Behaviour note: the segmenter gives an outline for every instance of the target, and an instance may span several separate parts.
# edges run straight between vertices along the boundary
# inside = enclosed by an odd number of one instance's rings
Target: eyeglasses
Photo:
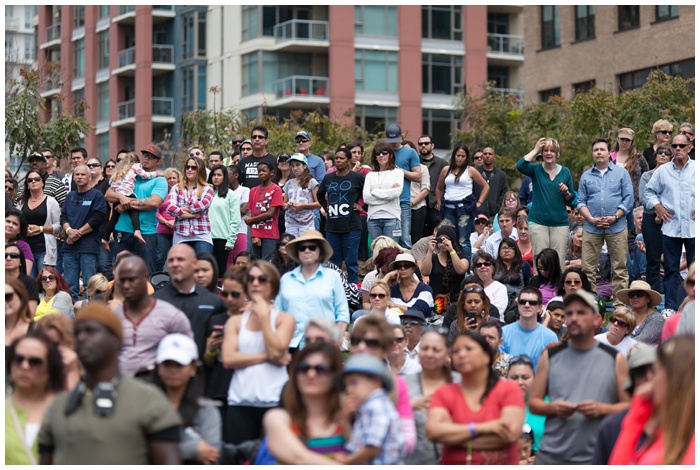
[[[400,270],[404,270],[413,269],[414,267],[414,265],[410,263],[398,263],[396,264],[395,265],[396,269]]]
[[[264,140],[265,138],[265,136],[263,135],[252,135],[251,138],[251,140]]]
[[[185,168],[186,170],[190,170],[197,171],[198,169],[199,168],[195,165],[186,165]]]
[[[672,153],[670,151],[666,150],[661,150],[656,153],[657,156],[668,156],[668,157],[672,156]]]
[[[357,346],[363,343],[369,348],[376,349],[382,345],[378,339],[374,339],[355,337],[350,337],[350,345]]]
[[[318,245],[314,244],[310,244],[306,245],[300,245],[297,250],[298,252],[302,252],[307,251],[314,252],[318,250]]]
[[[418,142],[417,146],[427,146],[431,145],[431,142]]]
[[[519,299],[518,302],[520,305],[524,305],[528,304],[532,306],[534,306],[539,305],[539,301],[535,299]]]
[[[657,132],[667,135],[670,135],[672,131],[668,130],[661,130]]]
[[[679,134],[685,135],[689,135],[693,136],[695,134],[689,131],[682,130],[678,132],[680,133]]]
[[[475,267],[478,268],[484,267],[488,267],[492,266],[492,263],[487,261],[483,262],[475,263]]]
[[[296,143],[298,144],[299,143],[306,143],[310,141],[308,139],[304,139],[302,138],[300,139],[296,139]]]
[[[5,257],[8,258],[8,257],[12,259],[19,259],[21,254],[12,252],[7,252]]]
[[[610,319],[610,323],[618,326],[623,328],[627,328],[628,326],[628,324],[622,320],[616,317]]]
[[[43,282],[50,281],[54,281],[56,280],[56,276],[52,274],[48,274],[50,275],[41,276],[40,279]]]
[[[148,153],[142,153],[142,156],[147,159],[150,160],[154,160],[152,159],[159,160],[161,159],[155,155]]]
[[[397,344],[399,344],[405,340],[407,338],[404,336],[400,337],[396,337],[394,338],[394,342]]]
[[[222,295],[226,298],[233,297],[231,298],[237,299],[241,297],[242,293],[238,291],[227,291],[223,290],[222,293]]]
[[[686,144],[671,144],[671,146],[673,149],[680,148],[682,149],[686,147],[688,145]]]
[[[101,164],[97,163],[92,163],[94,164],[88,164],[86,165],[90,168],[96,168],[101,167]]]
[[[569,279],[564,282],[567,285],[578,285],[582,284],[582,281],[579,279]]]
[[[11,302],[13,301],[15,296],[15,292],[6,292],[5,295],[5,301],[7,302]]]
[[[515,251],[515,248],[509,245],[505,244],[500,247],[500,250],[504,250]]]
[[[381,151],[375,152],[375,156],[379,156],[380,155],[385,156],[389,155],[389,151],[385,150],[383,151]]]
[[[513,197],[508,197],[504,200],[509,201],[517,201],[517,198]]]
[[[484,291],[484,289],[480,286],[466,286],[463,288],[463,292],[470,293],[476,292],[474,293],[480,293]]]
[[[312,365],[305,361],[300,361],[297,366],[296,370],[298,373],[307,374],[310,370],[314,370],[317,375],[328,375],[332,372],[331,368],[329,364],[323,363]]]
[[[25,361],[26,361],[31,369],[35,369],[41,367],[46,362],[42,358],[34,356],[25,356],[17,353],[14,357],[13,361],[16,366],[22,366]]]
[[[261,276],[256,276],[249,274],[247,276],[247,281],[248,283],[252,283],[257,280],[259,284],[264,284],[269,282],[269,277],[265,274],[259,275]]]
[[[384,299],[386,298],[386,294],[382,293],[370,293],[369,295],[371,299]]]
[[[648,294],[644,291],[632,291],[628,293],[628,297],[631,298],[642,298]]]
[[[194,152],[193,152],[188,155],[191,157],[202,156],[203,154],[202,152],[198,151]]]
[[[424,322],[418,320],[404,319],[400,319],[401,324],[404,325],[417,326],[421,325],[420,326],[424,325]]]
[[[35,177],[31,178],[27,178],[27,181],[30,183],[35,182],[39,182],[43,179],[40,177]]]

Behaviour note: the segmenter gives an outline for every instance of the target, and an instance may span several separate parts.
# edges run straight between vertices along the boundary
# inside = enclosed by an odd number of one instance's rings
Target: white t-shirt
[[[625,356],[627,356],[627,354],[631,348],[633,346],[638,342],[629,336],[624,337],[622,341],[616,345],[611,345],[607,338],[607,333],[602,333],[595,336],[596,340],[601,343],[609,346],[613,348]]]
[[[250,189],[242,185],[238,185],[240,186],[235,190],[233,192],[238,199],[241,205],[249,202],[249,197]],[[247,225],[244,220],[243,214],[240,221],[238,234],[247,234],[247,229],[248,231]]]
[[[508,294],[505,285],[497,281],[493,281],[490,285],[484,288],[484,291],[488,297],[491,304],[497,308],[499,313],[499,319],[502,323],[505,321],[504,316],[505,309],[508,304]]]

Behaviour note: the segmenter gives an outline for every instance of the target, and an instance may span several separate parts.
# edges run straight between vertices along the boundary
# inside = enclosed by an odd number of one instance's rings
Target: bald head
[[[168,271],[171,277],[171,283],[176,287],[182,290],[191,289],[191,283],[194,283],[194,273],[196,266],[196,253],[192,247],[184,243],[181,243],[174,246],[168,251],[167,262]]]
[[[116,281],[123,295],[127,305],[132,305],[137,303],[147,297],[148,280],[149,274],[145,261],[141,258],[136,256],[131,256],[126,258],[119,264],[116,275]]]

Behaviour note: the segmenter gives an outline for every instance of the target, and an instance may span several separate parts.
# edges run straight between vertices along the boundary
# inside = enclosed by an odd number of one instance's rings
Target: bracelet
[[[65,232],[68,236],[70,229],[70,227],[69,227],[65,229]]]
[[[43,234],[44,232],[44,227],[42,226],[40,226],[40,233]]]
[[[205,353],[206,356],[209,357],[216,357],[218,353],[219,352],[215,351],[212,352],[208,350],[206,350]]]
[[[457,251],[453,250],[449,252],[450,257],[451,256],[456,254],[456,252]]]
[[[472,438],[476,438],[477,434],[476,428],[474,422],[470,422],[468,425],[469,430]]]

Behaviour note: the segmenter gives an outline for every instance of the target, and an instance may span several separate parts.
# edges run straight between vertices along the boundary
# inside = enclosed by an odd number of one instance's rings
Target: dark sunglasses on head
[[[386,298],[386,294],[384,293],[370,293],[369,295],[371,299],[384,299]]]
[[[222,295],[226,298],[231,297],[237,299],[241,297],[242,293],[237,291],[227,291],[223,290],[222,293]]]
[[[528,304],[532,306],[534,306],[539,305],[539,301],[535,299],[519,299],[518,302],[520,305],[524,305]]]
[[[40,280],[43,281],[54,281],[56,280],[56,276],[52,274],[48,274],[50,275],[45,275],[40,277]]]
[[[618,326],[623,328],[627,328],[628,326],[628,324],[622,320],[616,317],[614,317],[610,319],[610,323]]]
[[[264,284],[268,282],[269,282],[269,278],[267,275],[263,274],[259,276],[256,276],[249,274],[247,276],[247,281],[248,283],[252,283],[257,280],[260,284]]]
[[[299,245],[297,249],[298,252],[302,252],[307,251],[314,252],[318,250],[318,245],[314,244],[308,244],[304,245]]]
[[[19,259],[21,254],[12,252],[7,252],[5,257],[8,258],[8,257],[12,259]]]
[[[350,344],[354,346],[357,346],[363,343],[369,348],[371,348],[375,349],[380,347],[381,345],[380,341],[377,339],[368,339],[357,337],[351,337],[350,340]]]
[[[669,130],[661,130],[657,132],[667,135],[669,135],[673,132]]]
[[[533,365],[533,361],[532,360],[529,356],[525,355],[521,355],[519,356],[513,357],[509,362],[509,366],[515,365],[519,363]]]
[[[14,364],[17,366],[21,366],[25,361],[28,363],[29,367],[33,369],[41,367],[45,362],[42,358],[34,356],[25,356],[20,354],[16,354],[13,359]]]
[[[463,288],[463,290],[464,292],[469,293],[473,292],[480,293],[484,291],[484,289],[480,286],[467,286]]]
[[[29,183],[34,182],[39,182],[43,179],[40,177],[34,177],[30,178],[27,178],[27,180]]]
[[[679,148],[683,149],[683,148],[687,147],[688,144],[671,144],[671,147],[674,149]]]
[[[317,375],[328,375],[332,372],[331,368],[329,364],[323,363],[312,365],[305,361],[300,361],[297,366],[296,371],[299,373],[307,374],[310,370],[314,370]]]

